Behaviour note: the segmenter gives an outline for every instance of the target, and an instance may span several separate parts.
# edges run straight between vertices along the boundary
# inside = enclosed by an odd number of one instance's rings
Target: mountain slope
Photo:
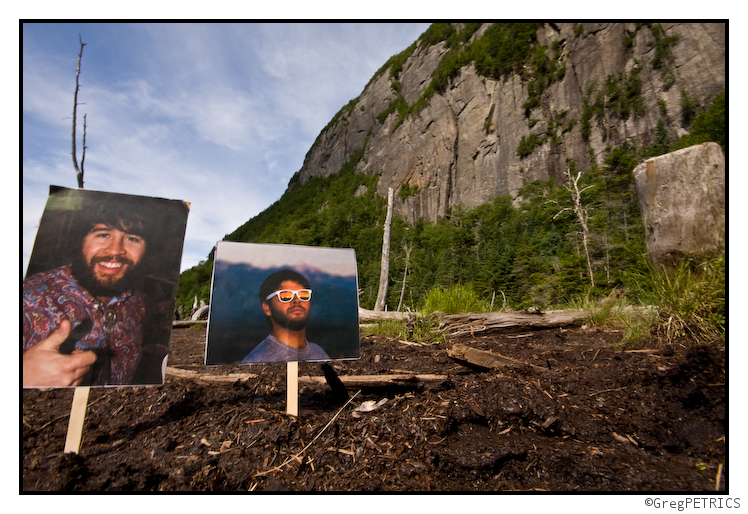
[[[504,294],[511,307],[558,302],[584,292],[591,282],[580,248],[579,227],[574,217],[563,213],[571,199],[560,185],[567,167],[583,174],[582,186],[593,185],[583,200],[590,207],[591,265],[599,295],[627,282],[626,273],[642,267],[643,233],[631,171],[643,158],[668,152],[676,139],[698,142],[715,139],[725,147],[725,24],[434,24],[414,44],[385,63],[357,98],[345,105],[320,134],[280,200],[230,234],[225,240],[346,247],[357,249],[362,306],[371,308],[376,295],[387,188],[396,190],[389,305],[392,310],[402,302],[413,308],[434,288],[466,283],[485,299]],[[211,258],[181,275],[178,304],[191,305],[194,296],[208,301]],[[708,129],[694,130],[710,105]]]
[[[433,223],[457,204],[473,208],[505,193],[515,198],[524,183],[561,177],[569,159],[582,171],[600,163],[610,149],[630,139],[646,146],[654,140],[659,122],[673,138],[686,134],[695,106],[708,104],[725,86],[725,23],[676,23],[530,24],[435,24],[416,43],[384,66],[359,96],[338,113],[311,148],[300,171],[289,186],[306,182],[310,177],[334,175],[355,151],[365,150],[355,170],[380,176],[377,192],[386,197],[387,188],[405,189],[394,209],[412,222],[421,217]]]

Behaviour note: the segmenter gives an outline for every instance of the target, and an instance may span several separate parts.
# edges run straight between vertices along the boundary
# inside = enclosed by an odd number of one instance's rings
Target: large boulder
[[[715,143],[704,143],[649,159],[638,165],[633,171],[647,239],[647,253],[654,263],[671,264],[687,255],[703,255],[723,250],[725,246],[725,160],[720,146]]]

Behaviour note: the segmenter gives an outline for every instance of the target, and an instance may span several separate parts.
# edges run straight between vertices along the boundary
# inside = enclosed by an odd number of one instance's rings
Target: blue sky
[[[127,24],[72,24],[24,24],[22,32],[22,274],[25,272],[50,185],[77,187],[71,154],[72,109],[79,34],[84,42],[78,109],[78,150],[80,155],[83,113],[88,115],[84,187],[90,189],[191,201],[182,265],[182,271],[205,259],[216,242],[279,199],[320,131],[348,101],[358,96],[374,73],[393,55],[407,48],[429,25],[424,23]]]

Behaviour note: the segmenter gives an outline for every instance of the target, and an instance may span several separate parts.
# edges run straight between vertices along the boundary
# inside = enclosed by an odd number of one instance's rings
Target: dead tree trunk
[[[84,133],[82,157],[80,168],[77,160],[76,137],[77,113],[80,67],[84,44],[79,36],[80,47],[76,72],[76,80],[74,96],[74,104],[72,122],[72,157],[78,185],[79,188],[83,188],[83,175],[84,173],[83,164],[85,157],[85,114],[84,117]]]
[[[403,274],[403,278],[400,298],[399,303],[397,309],[398,313],[401,310],[402,306],[405,289],[406,281],[408,272],[409,262],[410,256],[413,249],[413,243],[409,243],[404,245],[405,257],[406,257],[405,264],[405,269]]]
[[[582,205],[581,193],[594,186],[588,186],[579,190],[579,181],[582,175],[581,171],[574,176],[567,165],[565,172],[567,180],[563,187],[570,193],[573,206],[572,208],[564,208],[555,215],[554,219],[567,210],[572,210],[575,214],[582,230],[582,242],[587,264],[587,268],[592,287],[595,287],[594,278],[588,244],[589,238],[588,217],[587,208]]]
[[[401,373],[399,374],[359,375],[341,376],[339,378],[344,387],[358,388],[367,387],[377,388],[395,386],[403,387],[407,386],[416,387],[422,386],[424,383],[437,384],[446,382],[449,379],[448,375],[434,374],[430,374]],[[317,376],[299,376],[299,383],[306,384],[315,384],[322,385],[327,383],[326,377]]]
[[[473,348],[463,344],[454,344],[451,348],[447,350],[447,355],[452,358],[463,363],[481,368],[496,370],[504,368],[511,368],[530,367],[542,371],[546,371],[546,369],[529,363],[520,361],[498,354]]]
[[[449,337],[454,337],[496,330],[521,327],[531,329],[561,327],[580,324],[591,314],[585,311],[558,311],[546,313],[534,314],[523,312],[505,312],[473,313],[444,316],[441,322],[442,328]]]
[[[390,236],[394,193],[392,188],[388,188],[388,204],[384,230],[381,266],[378,295],[376,301],[374,311],[381,311],[385,309],[388,286],[390,242]]]
[[[364,309],[359,306],[359,323],[365,324],[370,323],[376,323],[385,320],[392,320],[407,321],[413,317],[412,313],[407,313],[392,311],[375,311]]]

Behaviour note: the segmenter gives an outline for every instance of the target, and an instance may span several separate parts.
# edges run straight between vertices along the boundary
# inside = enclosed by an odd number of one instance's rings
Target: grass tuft
[[[647,262],[647,274],[637,274],[632,287],[625,297],[614,290],[609,296],[601,300],[592,298],[588,295],[571,302],[570,308],[590,312],[589,318],[584,321],[590,325],[622,327],[624,334],[621,344],[631,346],[651,335],[667,345],[686,340],[699,344],[725,341],[726,312],[725,307],[725,255],[721,254],[715,257],[699,259],[692,257],[684,259],[672,266],[657,265]]]
[[[361,335],[368,336],[375,336],[387,338],[401,338],[405,328],[405,323],[397,320],[383,320],[371,325],[365,325],[361,327]]]
[[[490,311],[490,302],[480,299],[470,287],[459,284],[446,288],[440,287],[433,287],[429,292],[420,311],[425,314],[437,312],[442,312],[446,314],[458,314],[472,312],[486,312]]]
[[[649,265],[649,273],[644,279],[644,284],[652,296],[655,304],[659,306],[655,332],[669,344],[678,338],[689,338],[698,343],[705,343],[717,340],[724,342],[726,321],[725,300],[725,254],[713,258],[701,260],[692,258],[682,260],[674,267]]]

